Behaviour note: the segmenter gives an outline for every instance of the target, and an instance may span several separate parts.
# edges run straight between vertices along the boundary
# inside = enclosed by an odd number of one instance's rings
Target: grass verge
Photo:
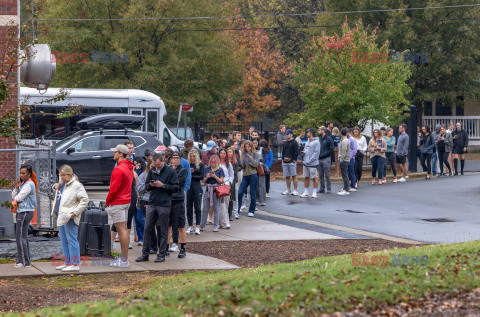
[[[389,305],[435,293],[453,293],[467,291],[480,286],[479,241],[465,243],[434,245],[367,253],[369,256],[378,255],[388,255],[389,261],[388,266],[352,266],[352,255],[325,257],[299,262],[280,264],[231,271],[199,272],[166,277],[153,278],[154,284],[150,283],[144,294],[121,299],[101,302],[77,304],[59,308],[43,309],[29,314],[43,316],[82,315],[97,315],[128,316],[132,314],[148,316],[153,315],[169,316],[186,315],[253,315],[257,313],[261,315],[285,314],[294,315],[315,314],[351,310],[360,305],[367,309],[374,309],[383,304]],[[428,265],[391,266],[392,255],[428,256]]]

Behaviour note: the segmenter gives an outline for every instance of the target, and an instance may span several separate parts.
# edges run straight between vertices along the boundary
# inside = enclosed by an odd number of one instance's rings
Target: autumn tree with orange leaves
[[[244,53],[245,59],[243,66],[245,70],[241,83],[230,95],[226,103],[226,107],[222,108],[224,118],[228,121],[253,121],[258,120],[260,115],[263,115],[273,111],[281,105],[281,101],[277,99],[273,92],[279,85],[280,80],[287,74],[290,67],[281,53],[270,45],[270,41],[268,36],[263,30],[253,29],[251,25],[243,19],[239,19],[234,22],[235,28],[242,30],[229,32],[234,46]]]

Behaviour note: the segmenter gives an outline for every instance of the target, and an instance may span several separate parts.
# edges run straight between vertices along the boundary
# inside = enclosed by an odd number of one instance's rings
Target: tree
[[[271,112],[281,105],[281,103],[272,92],[278,88],[278,82],[287,75],[289,67],[284,57],[279,51],[271,47],[268,35],[262,30],[243,30],[234,32],[231,39],[235,48],[245,56],[243,66],[244,72],[241,83],[231,94],[229,98],[230,103],[227,102],[227,107],[222,109],[225,119],[233,121],[251,121],[258,120],[260,116]],[[235,28],[243,29],[247,29],[251,28],[250,24],[240,18],[233,22]]]
[[[346,22],[342,28],[342,36],[335,35],[314,37],[310,46],[311,54],[309,60],[303,60],[295,66],[293,76],[300,89],[302,98],[306,103],[305,111],[291,114],[288,121],[291,125],[305,128],[318,126],[323,121],[333,121],[341,125],[350,127],[358,125],[363,129],[367,121],[371,119],[391,125],[400,123],[405,117],[404,111],[408,109],[409,102],[406,98],[410,90],[406,82],[411,74],[410,66],[405,63],[393,63],[384,59],[388,52],[388,41],[379,47],[376,42],[377,37],[376,30],[368,34],[359,21],[354,28],[350,28]]]

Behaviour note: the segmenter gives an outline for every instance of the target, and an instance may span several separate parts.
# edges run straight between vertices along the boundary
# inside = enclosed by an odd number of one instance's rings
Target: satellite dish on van
[[[145,116],[126,114],[121,114],[117,113],[115,114],[102,114],[90,116],[77,122],[77,127],[82,130],[105,129],[140,129],[143,125],[145,120]]]
[[[28,87],[40,90],[46,90],[56,74],[56,63],[55,56],[51,54],[51,50],[49,44],[36,44],[34,45],[28,45],[25,49],[21,51],[20,56],[24,56],[24,59],[22,63],[20,73],[21,81]]]

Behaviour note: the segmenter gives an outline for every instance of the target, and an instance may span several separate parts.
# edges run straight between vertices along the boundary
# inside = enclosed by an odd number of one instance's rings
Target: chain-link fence
[[[52,207],[52,186],[56,181],[56,165],[55,154],[50,147],[37,147],[33,148],[27,147],[18,147],[14,149],[0,149],[0,176],[1,187],[7,189],[12,189],[16,181],[19,177],[20,167],[24,164],[31,165],[37,176],[38,182],[37,211],[37,220],[35,225],[34,220],[32,224],[41,231],[52,231],[55,227],[54,221],[50,214]]]

